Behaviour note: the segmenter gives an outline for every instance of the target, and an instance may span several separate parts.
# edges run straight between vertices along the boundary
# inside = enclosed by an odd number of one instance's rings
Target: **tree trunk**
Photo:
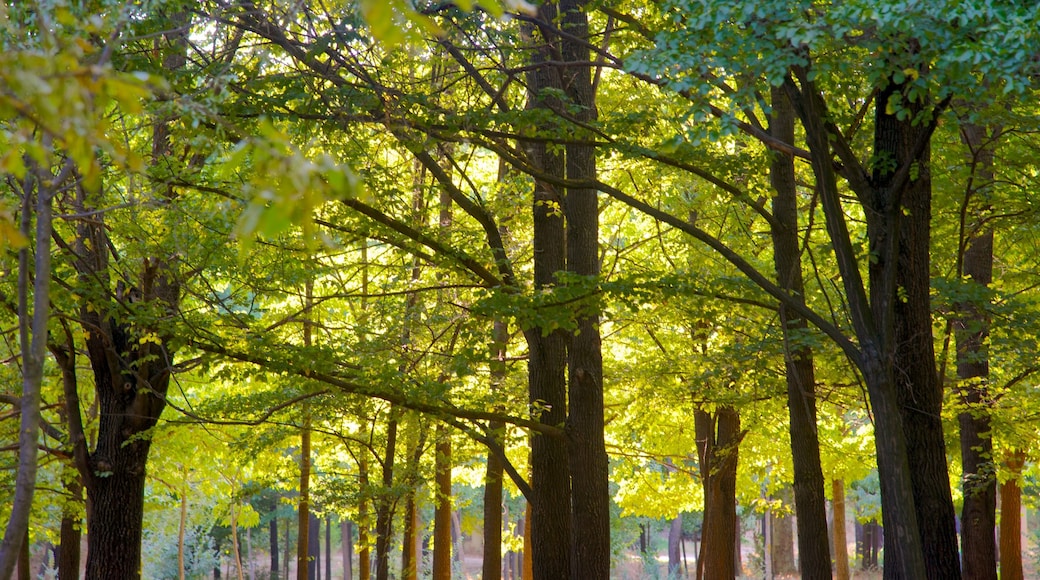
[[[348,520],[341,521],[341,539],[343,563],[343,580],[353,580],[353,569],[352,565],[353,555],[353,538],[352,523]]]
[[[844,481],[836,478],[832,483],[833,507],[833,536],[835,571],[835,580],[850,580],[850,570],[848,557],[846,531],[845,502],[845,492]]]
[[[704,512],[701,535],[702,540],[698,557],[698,580],[731,580],[737,575],[736,564],[736,476],[739,443],[742,437],[738,412],[730,406],[718,407],[714,414],[701,410],[695,411],[695,427],[701,476],[704,488]]]
[[[794,547],[795,540],[794,527],[791,515],[787,513],[778,516],[776,511],[771,511],[769,515],[771,522],[770,526],[772,538],[772,564],[774,574],[782,576],[790,576],[798,574],[798,567],[795,560]],[[786,508],[790,507],[793,496],[793,489],[786,488],[781,491],[780,496]]]
[[[584,580],[608,580],[610,564],[610,499],[607,456],[604,440],[604,407],[601,341],[598,312],[584,316],[577,321],[577,328],[570,341],[568,355],[569,410],[568,425],[573,523],[572,577]],[[577,123],[594,124],[597,117],[591,74],[589,44],[589,29],[584,0],[561,0],[560,7],[564,36],[561,43],[563,60],[567,63],[578,63],[583,66],[570,66],[560,69],[565,91],[574,110],[573,115]],[[599,209],[597,191],[591,188],[568,188],[563,206],[566,220],[567,270],[581,277],[594,277],[599,275]],[[566,176],[568,180],[581,182],[594,181],[597,177],[595,151],[590,135],[579,136],[579,141],[566,144]]]
[[[794,501],[798,523],[799,561],[804,579],[831,578],[831,569],[827,538],[826,505],[816,420],[815,380],[813,354],[810,348],[792,338],[808,328],[806,320],[781,303],[780,310],[781,324],[783,328],[789,426],[794,474]],[[772,231],[775,269],[779,286],[795,296],[804,296],[804,289],[798,233],[798,208],[793,156],[774,153],[770,174],[772,185],[776,194],[772,202],[772,211],[775,221]],[[770,134],[786,143],[794,143],[794,113],[792,105],[781,89],[777,88],[772,91],[773,115],[770,120]]]
[[[382,464],[382,488],[378,497],[376,511],[376,580],[389,580],[389,553],[392,537],[393,506],[395,502],[392,496],[393,482],[393,474],[396,450],[396,440],[399,420],[397,410],[391,407],[387,430],[387,437],[384,458]]]
[[[1000,485],[1000,503],[1001,507],[1000,522],[1000,580],[1020,580],[1024,579],[1021,534],[1021,488],[1019,484],[1019,480],[1025,461],[1025,453],[1021,451],[1012,451],[1005,459],[1005,466],[1012,475]]]
[[[358,530],[359,580],[370,580],[371,573],[369,527],[369,501],[366,496],[369,491],[368,461],[363,457],[358,461],[359,467],[359,484],[363,491],[358,508]]]
[[[859,257],[850,236],[835,171],[828,111],[806,69],[795,69],[800,87],[788,79],[783,87],[803,122],[817,188],[848,303],[848,311],[858,342],[858,348],[842,347],[862,373],[874,416],[875,442],[883,509],[889,529],[885,573],[887,579],[916,580],[927,576],[915,501],[914,486],[901,406],[897,400],[895,304],[899,299],[895,283],[899,262],[898,227],[902,209],[888,207],[885,192],[877,183],[853,183],[864,206],[871,249],[869,299],[861,274]],[[888,95],[878,95],[878,134],[890,124],[881,119]],[[877,158],[884,149],[877,146]],[[898,155],[888,155],[891,159],[899,160]]]
[[[269,538],[270,560],[270,578],[273,580],[278,580],[280,571],[279,560],[279,549],[277,516],[272,516],[269,525]]]
[[[559,580],[571,577],[571,516],[571,501],[567,441],[558,438],[533,434],[531,441],[531,540],[532,572],[534,580]],[[564,425],[567,418],[567,399],[566,376],[567,370],[566,333],[559,328],[545,333],[540,326],[523,329],[529,349],[528,366],[529,400],[539,421],[551,425]],[[556,283],[555,275],[566,268],[564,224],[561,211],[563,199],[557,186],[536,180],[533,197],[534,283],[536,290],[548,290]],[[543,34],[543,41],[535,41],[536,26],[525,24],[524,35],[532,42],[531,59],[532,68],[528,75],[528,107],[535,109],[554,108],[558,110],[562,105],[557,94],[547,89],[562,90],[558,77],[548,63],[559,57],[559,42],[554,33]],[[544,141],[527,143],[527,154],[532,164],[542,172],[562,179],[565,174],[564,160],[557,147],[549,147]],[[550,29],[557,15],[555,4],[548,2],[538,6],[538,20],[542,29]]]
[[[416,536],[418,529],[418,512],[416,506],[414,489],[409,489],[406,495],[403,519],[403,528],[401,549],[402,553],[401,568],[401,580],[416,580],[418,576],[418,558],[416,548]]]
[[[432,576],[433,580],[451,580],[452,564],[451,558],[452,552],[452,493],[451,434],[443,424],[438,424],[436,433],[435,462],[435,482],[436,486],[435,495],[434,547]]]
[[[482,580],[498,580],[502,573],[502,560],[501,551],[502,545],[503,513],[502,509],[504,462],[500,454],[494,450],[488,450],[485,480],[483,521],[484,529]],[[506,372],[505,360],[507,355],[508,333],[507,323],[501,320],[495,320],[492,333],[492,346],[490,370],[492,392],[500,391]],[[505,425],[500,422],[492,422],[489,426],[491,437],[495,438],[498,445],[503,446],[505,441],[498,435],[504,433]]]
[[[321,580],[321,562],[320,558],[321,552],[320,519],[311,512],[308,517],[308,536],[309,540],[308,545],[306,563],[307,580]]]
[[[669,527],[667,555],[668,553],[668,565],[667,569],[669,578],[678,578],[681,570],[680,550],[680,546],[682,531],[682,515],[680,514],[672,519]]]
[[[997,483],[994,469],[990,414],[989,365],[987,345],[990,326],[985,304],[966,302],[956,305],[957,315],[953,322],[955,332],[959,399],[964,408],[959,414],[963,501],[961,523],[962,570],[964,577],[970,580],[997,580],[997,560],[995,531]],[[984,127],[966,124],[962,126],[962,135],[971,152],[972,182],[964,201],[965,215],[971,216],[971,223],[962,223],[962,247],[960,277],[967,277],[972,285],[984,288],[993,282],[993,231],[984,224],[990,212],[988,191],[993,181],[993,145]]]

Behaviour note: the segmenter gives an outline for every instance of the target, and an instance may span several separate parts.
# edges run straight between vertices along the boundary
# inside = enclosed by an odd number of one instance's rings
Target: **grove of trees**
[[[849,579],[849,545],[888,579],[1013,579],[1026,577],[1021,510],[1033,504],[1040,428],[1040,209],[1040,6],[1008,0],[878,0],[762,2],[757,0],[458,0],[33,0],[0,4],[0,301],[3,307],[0,455],[0,576],[111,579],[248,576],[315,578],[458,578],[464,535],[480,532],[482,579],[590,580],[624,576],[634,559],[655,575],[654,538],[667,536],[668,576],[716,580],[763,572]],[[846,538],[846,502],[861,537]],[[332,572],[332,537],[347,564]],[[685,538],[694,538],[693,567],[684,567]]]

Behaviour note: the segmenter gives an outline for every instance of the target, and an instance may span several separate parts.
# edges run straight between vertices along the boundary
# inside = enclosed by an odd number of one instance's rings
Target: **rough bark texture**
[[[494,450],[488,450],[485,479],[484,500],[484,535],[482,573],[482,580],[496,580],[502,577],[502,558],[501,549],[502,545],[503,513],[502,509],[504,464],[502,456]],[[506,372],[505,360],[507,355],[508,333],[507,323],[501,320],[496,320],[493,327],[490,372],[492,392],[500,391]],[[505,424],[500,422],[492,422],[489,426],[492,435],[500,446],[503,442],[498,434],[504,433]]]
[[[604,439],[604,403],[601,340],[598,312],[582,316],[570,341],[568,356],[569,412],[567,425],[569,440],[573,525],[572,578],[585,580],[605,580],[609,579],[610,549],[609,474]],[[599,208],[596,190],[589,188],[568,188],[565,199],[567,270],[580,276],[597,276],[599,272]],[[590,63],[588,43],[589,30],[584,0],[562,0],[560,4],[563,31],[562,56],[566,63]],[[597,116],[590,67],[569,65],[561,70],[564,91],[574,109],[573,116],[577,122],[593,124]],[[566,147],[566,178],[571,181],[591,181],[597,179],[595,148],[587,134],[588,142],[568,143]]]
[[[879,162],[873,174],[874,204],[869,209],[882,219],[868,219],[868,233],[872,250],[893,243],[895,252],[882,251],[869,268],[872,296],[876,288],[883,292],[894,271],[898,299],[894,300],[895,341],[894,346],[895,376],[910,469],[914,501],[927,578],[934,580],[953,580],[960,577],[960,571],[955,518],[946,459],[941,417],[943,393],[935,363],[930,302],[930,247],[931,183],[928,147],[914,157],[920,140],[925,139],[919,123],[913,126],[910,120],[900,120],[879,104],[875,116],[875,158],[895,160],[897,169],[913,165],[916,173],[901,188],[894,181],[895,173]],[[903,87],[893,84],[880,92],[878,103],[885,103]],[[903,540],[886,533],[886,555],[895,543]],[[895,578],[885,566],[885,578]],[[875,316],[885,316],[881,310]]]
[[[845,507],[845,485],[843,480],[836,479],[832,481],[833,513],[833,537],[835,572],[835,580],[850,580],[850,569],[847,546]]]
[[[1000,554],[1000,580],[1022,580],[1024,577],[1021,538],[1021,497],[1022,491],[1019,483],[1019,479],[1025,460],[1025,453],[1020,451],[1014,451],[1005,460],[1005,466],[1012,476],[1000,485],[1000,502],[1001,508],[999,542]]]
[[[775,511],[770,511],[769,516],[771,520],[772,562],[772,570],[774,574],[782,577],[798,574],[798,567],[795,559],[794,542],[795,544],[794,522],[790,513],[779,513]],[[792,509],[793,489],[787,488],[781,491],[780,497],[786,509]]]
[[[983,304],[968,301],[957,305],[958,314],[954,321],[959,399],[964,408],[959,414],[963,503],[961,517],[961,537],[962,571],[965,578],[973,580],[997,580],[997,557],[995,532],[997,484],[993,460],[993,446],[990,423],[989,364],[987,346],[990,323]],[[964,125],[961,136],[971,151],[972,185],[966,193],[962,226],[963,249],[961,275],[981,290],[993,282],[993,231],[984,225],[990,206],[988,193],[993,181],[993,155],[992,144],[985,128],[975,125]]]
[[[886,550],[886,578],[913,580],[926,577],[926,568],[915,506],[914,487],[896,382],[894,302],[898,299],[895,284],[898,250],[897,238],[890,235],[898,226],[900,208],[891,209],[884,204],[878,188],[868,182],[867,176],[853,174],[856,192],[867,216],[872,262],[870,267],[871,279],[869,298],[861,273],[859,257],[852,243],[835,171],[831,146],[833,131],[828,125],[829,112],[805,69],[795,69],[798,86],[790,79],[784,84],[785,92],[792,101],[805,129],[817,189],[848,304],[848,311],[858,342],[858,348],[842,347],[862,372],[874,416],[875,440],[883,510],[890,533],[885,535],[892,541]],[[879,94],[877,107],[883,111],[887,97]]]
[[[704,488],[704,511],[697,576],[698,580],[732,580],[737,574],[735,561],[736,512],[736,476],[739,443],[742,437],[739,416],[736,410],[730,407],[720,407],[713,414],[703,410],[695,411],[695,426],[701,477]]]
[[[531,448],[531,551],[533,563],[531,571],[535,580],[559,580],[571,576],[571,505],[569,471],[566,441],[541,435],[532,435]],[[566,333],[558,329],[546,333],[539,327],[523,329],[529,348],[528,371],[529,399],[539,420],[545,424],[564,426],[567,416],[566,374],[567,370]],[[562,212],[563,196],[554,185],[536,180],[533,199],[534,282],[536,289],[549,289],[555,284],[555,273],[565,270],[565,239]],[[543,32],[556,18],[555,6],[550,2],[539,6],[538,15],[543,33],[537,35],[535,27],[525,27],[525,34],[533,44],[531,62],[534,67],[528,75],[529,108],[560,108],[559,99],[552,93],[542,92],[547,89],[561,89],[559,80],[547,63],[557,58],[559,47],[554,34]],[[555,148],[549,148],[544,141],[528,144],[527,154],[533,165],[544,173],[560,178],[565,176],[564,159]]]
[[[321,562],[320,557],[321,553],[320,520],[311,512],[308,518],[308,538],[309,538],[306,563],[305,568],[308,580],[321,580]]]
[[[86,332],[86,349],[93,373],[99,419],[96,443],[83,476],[88,498],[88,549],[86,573],[87,580],[135,579],[140,577],[141,543],[145,472],[151,440],[144,434],[155,425],[164,408],[174,353],[160,320],[174,312],[179,304],[179,288],[165,255],[143,259],[132,288],[119,283],[113,287],[107,231],[100,217],[78,224],[75,267],[83,283],[94,288],[81,299],[80,322]],[[167,44],[163,65],[169,71],[185,66],[189,13],[180,13],[170,17],[171,29],[162,36]],[[157,120],[153,136],[153,154],[157,162],[171,151],[165,122]],[[88,210],[87,196],[81,194],[79,210]],[[146,333],[158,337],[158,341],[140,341]]]
[[[450,433],[444,425],[438,425],[436,439],[435,480],[436,484],[435,499],[436,503],[434,527],[434,546],[432,570],[432,580],[451,580],[452,530],[452,514],[453,508],[451,488],[451,473],[452,469],[451,458],[452,451]]]
[[[794,474],[795,507],[798,521],[798,553],[803,577],[807,579],[831,578],[831,569],[827,538],[826,504],[816,419],[815,379],[812,350],[792,337],[808,328],[806,320],[781,303],[780,314],[784,335],[784,349],[789,417],[789,426]],[[772,230],[775,267],[779,286],[797,296],[804,296],[804,289],[798,234],[798,209],[793,157],[776,153],[771,166],[771,182],[776,194],[772,202],[772,212],[776,222]],[[794,112],[791,103],[781,89],[773,89],[773,114],[770,121],[770,134],[788,144],[794,141]]]

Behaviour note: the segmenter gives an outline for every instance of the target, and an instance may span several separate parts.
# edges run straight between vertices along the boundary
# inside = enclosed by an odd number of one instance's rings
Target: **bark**
[[[887,219],[887,223],[868,219],[868,235],[872,249],[887,246],[893,251],[881,251],[869,267],[872,294],[878,289],[883,292],[887,281],[894,279],[899,298],[893,300],[895,334],[893,347],[896,383],[906,445],[916,513],[927,578],[934,580],[955,580],[960,574],[955,517],[950,487],[941,417],[943,392],[935,364],[930,297],[930,247],[931,183],[928,146],[918,154],[914,149],[923,136],[920,124],[912,125],[911,120],[900,120],[879,104],[875,116],[875,158],[895,160],[897,167],[915,166],[916,174],[900,190],[894,182],[895,173],[878,163],[873,175],[874,205],[869,209]],[[892,83],[880,92],[877,102],[882,104],[903,87]],[[890,554],[889,548],[905,540],[886,532],[886,554]],[[880,304],[894,296],[872,296],[872,303]],[[886,565],[885,578],[894,577]],[[877,309],[876,316],[883,316],[883,311]]]
[[[835,571],[835,580],[850,580],[850,573],[847,545],[845,507],[845,492],[844,481],[836,478],[832,483],[833,509],[833,536]]]
[[[604,440],[604,406],[602,356],[598,311],[580,317],[569,345],[568,362],[569,404],[568,427],[573,522],[572,535],[572,577],[593,580],[609,578],[610,552],[610,529],[608,463]],[[560,4],[563,32],[561,58],[570,65],[561,70],[564,90],[574,111],[575,122],[594,125],[597,116],[590,66],[575,66],[571,63],[590,63],[588,43],[589,29],[584,0],[562,0]],[[599,216],[597,191],[591,188],[568,188],[564,202],[566,225],[567,270],[579,276],[592,277],[599,275]],[[596,179],[595,147],[587,134],[566,145],[566,178],[571,181],[590,182]]]
[[[778,515],[776,511],[771,511],[769,515],[771,522],[770,526],[772,538],[772,566],[774,574],[782,576],[789,576],[798,574],[798,567],[795,560],[794,545],[795,541],[794,524],[789,513]],[[785,506],[790,506],[794,490],[785,489],[780,493]],[[828,578],[830,572],[828,568]]]
[[[695,411],[695,426],[701,477],[704,488],[704,512],[701,535],[702,539],[698,559],[697,580],[730,580],[737,575],[736,562],[736,476],[739,443],[742,437],[739,416],[734,408],[722,406],[713,413],[703,410]]]
[[[942,476],[946,469],[939,413],[941,398],[931,341],[931,321],[928,309],[928,226],[930,198],[926,148],[935,124],[902,122],[885,112],[895,86],[884,88],[875,99],[875,175],[869,176],[829,122],[826,107],[806,69],[794,68],[800,87],[787,78],[784,87],[805,127],[817,187],[848,304],[848,311],[859,344],[858,348],[844,347],[863,375],[874,417],[876,446],[883,511],[886,523],[886,579],[913,579],[939,577],[959,578],[957,557],[948,553],[951,538],[956,544],[949,484]],[[834,167],[832,141],[839,156],[854,168],[846,174],[865,212],[870,251],[869,298],[860,271],[859,258],[851,242]],[[924,506],[933,511],[923,526],[919,524]]]
[[[332,580],[331,565],[331,519],[326,516],[325,525],[325,580]]]
[[[109,265],[111,247],[102,215],[77,224],[75,268],[83,284],[93,289],[81,295],[80,322],[86,333],[85,345],[93,374],[99,420],[95,447],[82,474],[88,497],[88,551],[86,569],[86,580],[132,579],[140,578],[142,521],[146,467],[151,439],[142,435],[155,426],[163,410],[175,352],[160,320],[143,326],[132,323],[135,310],[149,310],[154,314],[144,319],[172,316],[179,303],[179,286],[167,256],[159,255],[143,258],[134,285],[114,284]],[[172,14],[168,31],[162,35],[167,44],[162,66],[169,71],[185,67],[190,12]],[[152,132],[154,163],[171,153],[166,120],[157,120]],[[92,210],[86,192],[80,191],[77,211]],[[139,341],[145,334],[157,337],[157,341]],[[165,196],[174,195],[168,187]]]
[[[997,580],[997,557],[995,536],[997,483],[993,461],[993,444],[991,436],[990,397],[988,386],[989,368],[987,345],[990,325],[984,304],[965,302],[956,306],[958,312],[953,324],[956,341],[958,396],[964,408],[959,414],[963,501],[961,520],[962,569],[964,577],[973,580]],[[983,289],[993,282],[993,231],[983,224],[989,211],[988,191],[993,179],[993,152],[986,129],[973,125],[964,125],[961,134],[972,152],[972,183],[979,182],[977,186],[969,187],[964,204],[962,240],[961,278],[967,277],[972,285]],[[967,215],[972,215],[971,223],[967,223]]]
[[[534,580],[558,580],[571,577],[571,517],[571,498],[566,440],[533,434],[531,442],[532,496],[530,504],[532,572]],[[566,375],[567,371],[566,333],[558,328],[545,333],[539,326],[523,329],[529,349],[528,366],[529,400],[539,421],[551,425],[564,425],[567,417]],[[536,179],[533,198],[534,283],[536,290],[548,290],[555,284],[555,274],[566,268],[564,223],[561,212],[563,197],[555,185]],[[529,108],[560,108],[561,104],[555,93],[543,91],[549,89],[563,90],[559,79],[547,63],[556,59],[559,52],[558,41],[554,33],[544,34],[536,41],[534,25],[524,26],[524,33],[533,45],[531,52],[532,69],[528,74]],[[532,142],[527,145],[528,160],[540,171],[561,180],[565,174],[564,160],[557,147],[548,147],[545,142]],[[557,18],[554,3],[544,3],[537,8],[542,30],[549,28]]]
[[[82,522],[78,512],[66,511],[63,515],[59,535],[59,548],[57,556],[57,564],[58,578],[62,580],[74,580],[79,578],[81,553]],[[69,491],[75,495],[71,496],[78,499],[82,497],[82,487],[78,482],[74,490],[70,486]]]
[[[525,524],[523,532],[524,536],[524,545],[521,563],[521,571],[520,578],[523,580],[533,580],[533,552],[531,538],[531,526],[525,523],[531,521],[532,511],[530,503],[527,503],[524,520]]]
[[[680,514],[671,521],[669,528],[667,553],[668,555],[668,564],[667,569],[669,578],[678,578],[680,573],[681,567],[680,545],[682,532],[682,515]]]
[[[366,496],[369,491],[368,460],[362,457],[359,461],[359,484],[363,491],[358,508],[358,530],[359,580],[370,580],[371,565],[370,561],[369,534],[369,501]]]
[[[1019,484],[1019,480],[1025,460],[1025,453],[1021,451],[1013,451],[1005,459],[1005,466],[1012,475],[1000,485],[1000,504],[1001,508],[999,537],[1000,557],[1000,580],[1020,580],[1024,579],[1021,535],[1021,500],[1022,490]]]
[[[384,457],[382,463],[382,488],[378,497],[376,509],[376,527],[375,531],[376,553],[376,580],[389,580],[389,553],[392,536],[392,526],[394,499],[391,495],[393,487],[393,477],[396,448],[396,440],[399,420],[397,409],[391,409],[387,430],[387,437]]]
[[[187,522],[187,494],[188,490],[187,479],[187,466],[182,466],[182,476],[185,481],[181,487],[180,510],[178,532],[177,558],[178,562],[178,576],[179,580],[185,580],[185,538]]]
[[[19,545],[18,551],[16,576],[18,580],[32,580],[31,560],[30,545],[29,530],[25,529],[23,533],[23,538]]]
[[[353,580],[353,568],[352,564],[353,558],[353,528],[352,523],[348,520],[341,521],[341,538],[343,562],[343,580]]]
[[[436,486],[435,495],[436,500],[434,528],[433,580],[451,580],[452,562],[452,515],[453,509],[452,500],[451,477],[452,470],[451,459],[451,443],[450,432],[443,424],[439,424],[436,432],[435,482]]]
[[[278,520],[277,516],[273,516],[269,523],[269,538],[270,560],[270,578],[273,580],[278,580],[280,571],[279,558],[278,527]]]
[[[406,496],[403,518],[404,524],[401,548],[402,553],[401,570],[401,580],[416,580],[418,576],[418,556],[416,548],[416,535],[418,527],[418,512],[416,506],[414,489],[410,489]]]
[[[320,547],[321,542],[320,531],[320,520],[311,512],[308,518],[308,536],[309,540],[308,544],[306,565],[305,567],[308,580],[321,580],[321,565],[320,556],[321,552]]]
[[[783,331],[789,424],[794,475],[795,506],[798,522],[799,561],[803,576],[808,579],[831,578],[831,569],[827,538],[826,504],[816,419],[815,380],[813,354],[810,348],[793,338],[808,328],[807,320],[785,305],[780,304],[780,314]],[[775,269],[779,286],[798,298],[805,295],[798,235],[798,209],[793,157],[775,152],[771,168],[771,183],[776,194],[772,202],[772,211],[775,221],[772,231]],[[773,114],[770,120],[770,134],[786,143],[794,143],[794,109],[783,91],[778,88],[772,92]]]
[[[311,415],[309,403],[305,402],[303,408],[303,418],[300,436],[301,437],[298,512],[297,573],[297,580],[314,580],[313,565],[310,560],[311,551],[311,533],[310,495],[309,490],[312,455],[311,444]],[[305,284],[305,306],[310,313],[313,302],[313,280],[308,279]],[[308,319],[303,322],[304,347],[310,347],[312,340],[312,322]]]
[[[18,291],[19,335],[22,363],[22,395],[19,408],[18,464],[10,515],[0,545],[0,578],[9,577],[22,552],[21,547],[26,541],[31,507],[35,490],[38,465],[38,437],[41,419],[40,414],[41,388],[48,341],[47,332],[50,304],[49,289],[51,274],[51,242],[53,186],[50,182],[55,176],[37,170],[35,179],[28,178],[23,193],[21,229],[26,240],[30,238],[30,217],[33,213],[32,182],[37,182],[35,200],[36,230],[35,243],[36,253],[30,269],[30,247],[19,250]],[[29,313],[30,284],[32,287],[32,314]],[[66,178],[59,176],[61,183]]]
[[[493,450],[488,451],[485,479],[483,524],[484,528],[482,580],[498,580],[502,573],[502,557],[501,553],[503,524],[503,513],[502,509],[504,464],[502,456]],[[492,392],[501,391],[501,384],[505,377],[506,370],[505,361],[507,353],[508,333],[507,323],[501,320],[495,320],[493,330],[490,372]],[[501,447],[504,442],[498,434],[504,433],[505,425],[500,422],[489,423],[491,435]]]

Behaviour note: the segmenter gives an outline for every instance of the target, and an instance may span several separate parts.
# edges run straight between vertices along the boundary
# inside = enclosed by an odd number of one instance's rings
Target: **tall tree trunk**
[[[388,423],[385,452],[382,463],[382,486],[376,505],[376,580],[389,580],[389,553],[392,537],[393,508],[395,501],[392,496],[394,467],[396,451],[396,441],[399,421],[397,409],[391,408],[389,412],[390,416]]]
[[[1012,475],[1000,485],[1000,503],[1001,507],[1000,526],[1000,580],[1020,580],[1024,579],[1021,537],[1021,488],[1019,484],[1019,480],[1025,461],[1025,453],[1021,451],[1012,451],[1004,458],[1005,466]]]
[[[845,508],[845,488],[844,481],[836,478],[832,483],[833,509],[833,536],[835,571],[835,580],[850,580],[850,573],[847,546]]]
[[[452,568],[452,514],[453,508],[451,482],[452,469],[451,460],[451,444],[450,431],[442,424],[438,424],[436,433],[435,460],[435,499],[436,503],[434,527],[433,580],[450,580]]]
[[[827,538],[826,504],[816,421],[815,377],[812,349],[792,338],[807,329],[807,321],[782,303],[779,310],[783,329],[790,439],[794,472],[794,490],[798,529],[799,561],[804,579],[831,578],[831,569]],[[771,167],[771,182],[776,194],[772,202],[772,211],[775,221],[772,231],[775,269],[779,286],[795,296],[804,296],[804,287],[798,236],[798,209],[793,157],[775,152]],[[772,92],[773,114],[770,120],[770,134],[786,143],[794,143],[794,113],[792,105],[781,89],[777,88]]]
[[[567,445],[566,440],[534,434],[531,440],[532,497],[531,502],[531,551],[534,580],[558,580],[571,577],[571,517],[571,501]],[[563,425],[567,418],[567,370],[566,333],[559,328],[545,333],[541,327],[524,328],[529,349],[528,366],[529,400],[539,421],[552,425]],[[533,197],[534,283],[536,290],[548,290],[556,283],[555,275],[566,268],[564,223],[560,209],[564,200],[558,188],[552,184],[536,180]],[[531,53],[532,68],[528,75],[528,107],[534,109],[561,108],[557,91],[562,90],[558,77],[548,64],[559,55],[559,42],[556,34],[550,32],[557,15],[555,4],[547,2],[538,7],[538,26],[542,31],[541,40],[535,40],[536,28],[532,25],[524,26],[524,34],[533,46]],[[565,174],[564,160],[558,149],[540,141],[527,143],[527,154],[532,164],[542,172],[562,179]]]
[[[502,573],[502,558],[501,554],[503,521],[503,513],[502,509],[504,464],[503,459],[497,451],[488,449],[485,479],[483,524],[484,530],[482,580],[498,580]],[[501,320],[495,320],[492,333],[492,346],[490,370],[491,387],[493,391],[500,391],[506,372],[505,360],[507,355],[508,333],[507,323]],[[504,440],[500,435],[505,431],[505,425],[500,422],[494,422],[489,425],[491,435],[499,446],[504,446]]]
[[[313,565],[310,559],[312,548],[310,502],[310,495],[309,490],[312,455],[311,444],[311,424],[312,420],[309,402],[304,401],[302,411],[303,417],[301,432],[298,514],[297,571],[297,580],[313,580]],[[311,313],[313,304],[313,279],[308,278],[305,283],[305,304],[306,312]],[[308,317],[303,324],[304,347],[310,347],[312,342],[312,323]],[[316,537],[313,542],[319,541]]]
[[[363,493],[358,508],[358,530],[359,580],[370,580],[371,566],[370,558],[369,519],[369,501],[366,494],[370,492],[369,485],[368,460],[363,457],[358,460],[359,468],[359,483]]]
[[[163,313],[174,313],[179,302],[179,288],[166,255],[143,258],[135,287],[126,288],[121,281],[113,290],[109,262],[110,246],[102,215],[77,225],[75,268],[84,284],[103,286],[94,296],[114,296],[120,307],[84,295],[80,309],[80,322],[86,332],[86,348],[94,376],[96,399],[100,417],[95,448],[82,475],[88,495],[88,550],[86,570],[86,580],[135,579],[140,577],[142,524],[146,466],[151,439],[140,435],[155,426],[164,408],[174,353],[169,337],[158,324],[153,328],[138,327],[125,317],[115,317],[112,313],[154,304]],[[190,13],[185,11],[170,15],[168,32],[164,32],[163,67],[170,72],[185,67]],[[158,163],[171,151],[166,120],[156,120],[153,131],[153,162]],[[89,196],[81,190],[77,204],[78,211],[89,211]],[[159,336],[158,343],[138,340],[145,334]],[[163,196],[174,196],[169,187]]]
[[[958,312],[953,325],[955,330],[958,386],[957,393],[964,408],[959,414],[963,501],[961,521],[962,568],[964,577],[970,580],[997,580],[997,559],[995,531],[997,483],[994,469],[988,384],[989,368],[987,345],[990,326],[984,303],[966,302],[956,306]],[[985,287],[993,282],[993,231],[984,224],[990,209],[988,189],[992,186],[994,157],[991,138],[983,126],[963,125],[962,135],[971,152],[972,180],[964,201],[962,216],[962,255],[959,276],[968,278],[973,286]]]
[[[279,553],[278,530],[278,518],[274,514],[269,523],[269,538],[270,560],[270,578],[273,580],[278,580],[280,572]]]
[[[353,556],[353,538],[352,523],[348,520],[344,519],[341,523],[341,539],[343,563],[343,580],[353,580],[353,568],[352,564]]]
[[[321,554],[320,519],[311,512],[308,518],[308,536],[309,540],[308,545],[306,565],[307,576],[308,580],[321,580]]]
[[[572,577],[587,580],[606,580],[609,576],[610,554],[610,529],[608,463],[604,440],[604,402],[601,342],[598,312],[580,318],[569,345],[568,360],[569,405],[568,426],[573,523],[572,535]],[[560,7],[562,22],[562,58],[568,65],[560,70],[564,90],[574,110],[575,121],[582,124],[594,124],[597,117],[588,46],[589,29],[584,0],[561,0]],[[591,188],[568,188],[563,206],[566,220],[567,270],[579,276],[594,277],[599,275],[599,211],[597,191]],[[569,181],[586,182],[597,179],[595,149],[588,134],[566,145],[566,176]]]
[[[737,529],[736,514],[736,476],[739,443],[743,436],[737,411],[731,407],[721,406],[713,413],[703,410],[696,410],[694,418],[701,477],[704,489],[704,513],[702,525],[702,540],[698,557],[698,580],[730,580],[737,575],[735,550]]]
[[[769,512],[772,546],[771,546],[773,573],[782,576],[790,576],[797,575],[799,571],[795,559],[794,546],[795,540],[794,523],[790,514],[785,512],[779,515],[774,511]],[[783,503],[787,507],[791,506],[794,491],[790,488],[785,488],[779,493]]]
[[[416,539],[418,528],[418,512],[415,500],[415,488],[406,491],[405,506],[403,517],[403,526],[401,549],[402,553],[401,568],[401,580],[416,580],[418,576],[418,559]]]
[[[669,578],[678,578],[680,573],[682,564],[680,558],[681,549],[680,546],[682,531],[682,514],[678,514],[671,522],[669,528],[667,553],[668,557],[668,562],[667,569]]]
[[[883,225],[877,220],[868,220],[868,236],[873,247],[889,244],[896,252],[883,252],[869,267],[872,294],[894,278],[899,298],[893,300],[895,329],[894,361],[898,400],[900,405],[919,533],[919,545],[923,546],[926,577],[932,580],[956,580],[960,575],[955,517],[950,487],[941,417],[943,393],[935,363],[930,296],[931,283],[930,258],[931,182],[929,146],[919,153],[913,149],[927,136],[922,133],[921,123],[914,124],[911,119],[901,120],[885,109],[890,99],[905,87],[893,83],[881,91],[877,98],[875,121],[875,158],[895,160],[898,168],[914,166],[916,174],[898,192],[894,182],[895,172],[878,163],[873,174],[876,207],[870,208],[889,221]],[[886,555],[892,545],[904,540],[885,533]],[[886,564],[886,577],[891,577]]]

